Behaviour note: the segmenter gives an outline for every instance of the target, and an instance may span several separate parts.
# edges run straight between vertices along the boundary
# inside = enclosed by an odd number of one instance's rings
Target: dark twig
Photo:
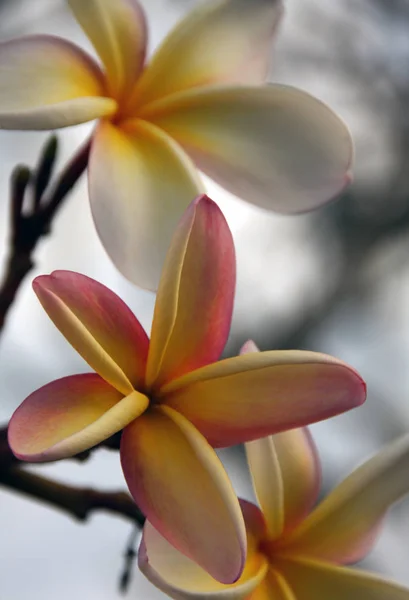
[[[136,547],[137,541],[139,534],[139,527],[135,527],[132,531],[128,542],[125,554],[125,562],[124,569],[120,577],[119,584],[119,589],[122,594],[126,594],[128,590],[131,579],[132,572],[135,560],[137,553]]]
[[[68,164],[53,186],[48,198],[46,193],[55,162],[57,146],[54,136],[46,145],[40,157],[39,164],[33,174],[27,166],[20,166],[15,169],[11,181],[11,239],[9,255],[7,260],[4,278],[0,287],[0,332],[2,331],[6,317],[21,284],[27,274],[34,267],[33,254],[40,239],[49,233],[52,220],[66,197],[87,167],[90,148],[90,141],[85,144]],[[27,212],[24,211],[24,200],[29,184],[33,184],[33,201]]]

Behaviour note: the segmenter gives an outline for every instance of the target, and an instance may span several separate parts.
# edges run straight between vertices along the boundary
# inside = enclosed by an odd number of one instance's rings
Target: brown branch
[[[90,148],[90,141],[85,144],[67,165],[53,186],[48,197],[43,195],[46,189],[53,170],[57,149],[56,140],[53,136],[44,149],[35,173],[31,173],[27,167],[20,166],[15,169],[11,181],[11,239],[9,255],[6,263],[5,274],[0,289],[0,334],[3,328],[7,314],[13,303],[18,290],[25,277],[34,266],[33,253],[40,239],[49,233],[52,221],[66,196],[71,190],[87,167]],[[29,184],[34,184],[34,198],[28,213],[24,214],[24,200]]]
[[[17,465],[1,471],[0,485],[45,503],[68,514],[74,518],[85,522],[93,511],[99,510],[106,511],[120,515],[132,521],[142,528],[145,518],[130,496],[126,493],[121,491],[115,492],[107,492],[99,491],[89,488],[79,488],[59,483],[39,475],[27,471]]]

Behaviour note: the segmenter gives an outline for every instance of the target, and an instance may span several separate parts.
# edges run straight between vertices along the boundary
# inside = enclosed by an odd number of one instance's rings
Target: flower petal
[[[320,465],[317,450],[308,428],[298,428],[247,443],[246,452],[255,492],[268,526],[270,538],[277,538],[286,530],[294,528],[310,511],[317,499],[321,480]],[[248,341],[241,349],[241,354],[259,351],[254,342]]]
[[[184,89],[218,83],[236,83],[259,84],[266,78],[271,50],[271,44],[283,11],[281,0],[251,0],[218,0],[211,2],[203,3],[189,14],[168,36],[154,55],[135,90],[135,102],[140,105]]]
[[[234,245],[231,233],[224,217],[217,205],[206,196],[201,196],[187,209],[175,233],[167,255],[158,291],[152,328],[146,382],[149,387],[159,387],[172,379],[218,359],[226,343],[230,328],[233,308],[236,270]]]
[[[37,277],[33,283],[33,287],[44,308],[56,326],[71,344],[88,363],[94,369],[108,382],[124,394],[128,394],[143,383],[149,343],[147,336],[141,325],[123,301],[115,294],[103,285],[84,275],[68,271],[55,271],[51,275]]]
[[[299,213],[318,207],[338,194],[349,183],[353,149],[350,134],[344,123],[323,103],[301,90],[281,85],[271,85],[259,88],[241,87],[199,89],[179,94],[147,107],[142,116],[163,129],[183,146],[201,170],[231,192],[242,198],[263,208],[285,213]]]
[[[0,129],[32,129],[37,130],[58,128],[74,125],[113,114],[117,108],[116,101],[105,97],[103,77],[98,67],[86,53],[76,46],[67,41],[57,37],[41,35],[36,35],[0,43]]]
[[[8,430],[8,440],[13,453],[22,460],[37,462],[56,460],[74,455],[95,445],[114,434],[142,413],[148,407],[148,399],[144,395],[134,392],[125,397],[96,374],[80,374],[59,379],[42,387],[30,395],[15,412],[11,419]]]
[[[272,568],[270,568],[265,578],[249,597],[246,600],[303,600],[302,596],[299,598],[294,595],[288,583],[281,574]],[[325,600],[329,600],[327,597]]]
[[[178,600],[193,599],[202,600],[209,599],[244,600],[260,584],[266,573],[268,564],[264,556],[258,552],[252,539],[253,535],[252,531],[254,516],[250,507],[259,512],[257,508],[244,501],[245,506],[250,515],[250,523],[246,523],[248,538],[248,553],[245,568],[239,580],[234,585],[226,585],[218,582],[204,570],[169,544],[149,522],[145,523],[138,559],[140,569],[153,584],[169,596]]]
[[[186,207],[204,189],[194,166],[177,144],[163,132],[148,123],[133,120],[121,130],[107,122],[102,122],[97,129],[91,151],[89,167],[89,182],[91,206],[96,226],[104,246],[116,266],[129,279],[142,287],[156,289],[164,259],[176,226]]]
[[[67,0],[76,18],[89,38],[92,42],[106,69],[109,90],[112,95],[117,96],[129,90],[141,73],[145,59],[147,35],[145,17],[142,8],[137,0],[86,0]]]
[[[232,583],[238,579],[244,567],[246,551],[246,537],[244,524],[238,501],[225,471],[216,455],[204,439],[186,419],[168,407],[159,407],[148,412],[126,428],[121,439],[121,458],[124,474],[132,495],[146,517],[165,538],[181,552],[196,562],[216,579],[224,583]]]
[[[366,395],[365,385],[358,373],[345,363],[334,358],[320,353],[299,351],[273,351],[247,354],[224,360],[199,369],[173,381],[160,390],[160,400],[180,412],[198,428],[213,446],[227,446],[248,441],[331,417],[362,404]]]
[[[324,563],[307,560],[281,560],[277,566],[280,572],[290,584],[295,599],[310,600],[343,600],[347,599],[372,600],[409,600],[409,589],[372,574],[349,568],[339,567]]]
[[[357,469],[332,491],[285,543],[285,547],[291,548],[291,552],[304,553],[319,558],[340,563],[353,563],[364,557],[373,546],[383,517],[390,506],[409,492],[409,435],[395,441]]]

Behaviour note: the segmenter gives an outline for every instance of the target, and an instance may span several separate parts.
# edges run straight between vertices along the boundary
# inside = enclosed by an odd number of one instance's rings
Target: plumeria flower
[[[144,514],[165,538],[219,580],[231,583],[238,578],[243,568],[246,554],[246,533],[238,501],[227,476],[212,447],[236,444],[281,430],[326,418],[357,406],[365,400],[365,385],[357,373],[343,362],[322,354],[298,351],[267,352],[217,361],[227,340],[231,322],[235,282],[235,252],[230,230],[219,208],[205,195],[193,202],[185,213],[174,235],[165,263],[156,301],[150,342],[137,319],[117,296],[102,285],[84,275],[63,271],[35,278],[33,285],[42,305],[59,330],[97,373],[70,376],[51,382],[30,395],[16,411],[9,424],[9,443],[17,458],[33,462],[62,459],[88,449],[123,429],[120,452],[123,471],[131,493]]]
[[[314,508],[319,492],[321,475],[318,454],[309,430],[303,427],[246,443],[246,451],[255,491],[261,509],[245,500],[240,500],[247,531],[248,547],[247,561],[241,578],[233,585],[226,586],[214,580],[202,569],[171,546],[151,523],[146,521],[139,553],[139,566],[151,582],[171,597],[182,600],[409,600],[409,589],[372,574],[344,566],[358,561],[365,557],[374,545],[384,516],[389,507],[409,491],[409,435],[397,440],[357,469]],[[241,351],[249,356],[256,356],[257,349],[253,342],[248,342]]]
[[[205,0],[173,30],[146,65],[147,29],[143,11],[137,0],[67,0],[72,12],[95,48],[100,63],[68,41],[54,36],[36,35],[0,43],[0,127],[6,129],[55,129],[99,119],[93,132],[88,171],[90,201],[95,224],[105,249],[120,271],[138,285],[155,289],[172,234],[185,208],[205,188],[197,168],[231,192],[258,206],[286,213],[302,212],[315,208],[337,195],[350,180],[352,143],[346,126],[329,108],[303,91],[284,85],[265,85],[271,46],[282,12],[281,0]]]

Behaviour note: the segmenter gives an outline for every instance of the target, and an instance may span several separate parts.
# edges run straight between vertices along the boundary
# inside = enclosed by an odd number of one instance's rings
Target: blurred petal
[[[319,460],[317,450],[308,428],[301,428],[291,430],[250,442],[246,444],[246,452],[255,492],[268,526],[270,539],[280,537],[284,529],[294,528],[310,511],[317,499],[319,490],[321,477]],[[242,348],[240,354],[260,351],[254,343],[250,340]]]
[[[139,121],[129,122],[123,131],[107,122],[102,122],[97,129],[91,151],[89,167],[89,182],[91,206],[96,226],[105,249],[119,270],[129,279],[140,286],[156,290],[167,250],[178,222],[187,206],[203,189],[194,166],[188,157],[174,141],[153,125]]]
[[[326,105],[303,91],[283,85],[272,85],[259,88],[240,87],[199,89],[179,94],[148,107],[142,115],[163,129],[183,146],[201,170],[232,193],[263,208],[285,213],[297,213],[314,209],[337,195],[351,179],[349,172],[351,166],[353,149],[350,134],[344,123]]]
[[[71,0],[67,0],[77,20],[93,44],[106,69],[110,92],[116,95],[127,90],[138,78],[142,70],[144,62],[146,49],[146,25],[144,12],[137,0]]]
[[[357,469],[333,490],[294,533],[285,545],[293,551],[300,552],[319,558],[340,563],[353,563],[364,557],[373,546],[383,517],[390,506],[409,492],[409,435],[395,441]]]
[[[71,344],[88,363],[94,369],[108,382],[124,394],[128,394],[143,383],[149,343],[147,336],[139,322],[127,306],[115,293],[96,281],[84,275],[68,271],[55,271],[51,275],[37,277],[33,283],[33,287],[44,308],[56,326]]]
[[[339,567],[324,563],[306,560],[281,560],[278,566],[280,572],[288,581],[294,594],[293,598],[303,600],[386,600],[409,600],[409,589],[383,579],[379,576],[357,570]]]
[[[246,600],[304,600],[304,596],[297,597],[294,595],[289,584],[280,573],[270,568],[266,576],[260,584]],[[332,600],[333,597],[322,599],[323,600]],[[319,600],[319,598],[315,599]]]
[[[36,35],[0,43],[0,129],[52,129],[74,125],[113,114],[117,108],[116,101],[103,97],[105,93],[102,73],[89,56],[76,46],[65,40],[52,36]]]
[[[263,579],[267,570],[267,561],[263,555],[254,551],[248,555],[244,570],[240,578],[235,584],[227,586],[217,581],[194,562],[182,554],[167,542],[150,523],[146,522],[144,528],[142,541],[139,550],[138,560],[140,569],[153,584],[169,596],[178,600],[191,599],[203,600],[208,599],[220,600],[224,599],[233,600],[245,600],[248,596]]]
[[[238,580],[244,566],[246,551],[246,537],[243,519],[236,496],[225,471],[215,453],[205,440],[186,419],[166,406],[149,411],[126,428],[121,439],[121,458],[124,474],[130,490],[136,502],[153,526],[176,548],[197,563],[219,581],[227,584]]]
[[[331,417],[362,404],[366,396],[366,387],[358,373],[345,363],[327,355],[304,351],[270,351],[243,355],[218,362],[199,369],[171,382],[160,390],[160,399],[190,420],[205,436],[212,446],[228,446],[248,441]]]
[[[55,460],[72,456],[97,444],[111,436],[141,414],[148,407],[148,399],[144,395],[134,392],[125,397],[95,374],[80,374],[59,379],[44,386],[30,395],[15,412],[9,424],[8,433],[9,444],[15,455],[22,460],[37,462]]]
[[[154,55],[135,91],[135,100],[140,105],[184,89],[218,83],[236,83],[259,84],[266,78],[273,37],[282,13],[282,0],[217,0],[210,2],[205,2],[191,12],[168,36]]]
[[[158,387],[172,379],[218,359],[226,343],[230,328],[234,299],[236,268],[234,245],[230,230],[222,213],[216,204],[206,196],[201,196],[187,209],[174,235],[166,259],[158,291],[152,328],[146,382],[149,387]]]

